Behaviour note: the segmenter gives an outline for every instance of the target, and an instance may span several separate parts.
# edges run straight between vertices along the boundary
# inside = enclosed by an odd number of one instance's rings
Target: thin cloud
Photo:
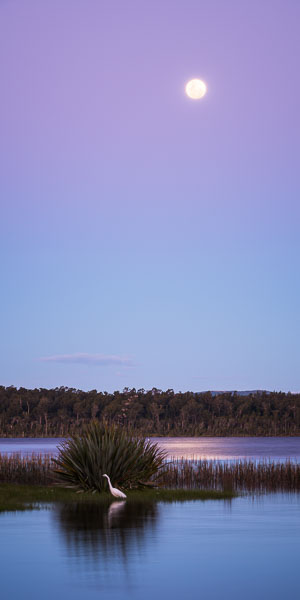
[[[46,357],[42,357],[38,360],[45,362],[50,362],[68,364],[77,364],[97,366],[115,366],[130,367],[134,366],[132,360],[126,357],[115,355],[94,354],[82,353],[75,353],[73,354],[68,354],[54,355]]]

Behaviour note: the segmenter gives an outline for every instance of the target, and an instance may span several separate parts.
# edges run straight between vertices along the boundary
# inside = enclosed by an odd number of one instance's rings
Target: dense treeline
[[[113,393],[92,391],[86,392],[71,388],[39,389],[29,390],[12,387],[0,387],[0,437],[62,437],[71,433],[80,432],[83,426],[94,419],[103,419],[110,423],[114,422],[132,428],[145,435],[174,436],[295,436],[300,435],[300,394],[269,392],[256,392],[245,395],[230,392],[217,394],[207,393],[180,392],[176,393],[172,390],[162,391],[155,388],[149,391],[124,388],[123,392],[117,391]]]

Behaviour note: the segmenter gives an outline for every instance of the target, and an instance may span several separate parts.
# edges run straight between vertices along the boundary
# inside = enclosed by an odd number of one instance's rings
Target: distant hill
[[[295,394],[257,390],[236,392],[230,391],[194,392],[176,393],[171,389],[164,391],[154,388],[148,391],[125,388],[122,392],[107,393],[94,390],[86,392],[72,388],[38,389],[31,390],[12,387],[0,387],[0,436],[9,437],[52,437],[63,436],[82,431],[83,427],[93,419],[104,419],[108,422],[115,422],[145,435],[176,436],[300,436],[300,394]]]
[[[229,390],[209,391],[209,390],[205,392],[199,392],[202,393],[209,393],[214,397],[223,394],[229,394],[233,395],[236,394],[239,396],[248,396],[258,394],[268,394],[272,393],[270,391],[262,390],[253,390],[245,391]]]

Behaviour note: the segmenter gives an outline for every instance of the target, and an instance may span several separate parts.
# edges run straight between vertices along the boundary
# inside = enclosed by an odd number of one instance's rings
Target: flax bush
[[[153,482],[158,480],[162,472],[166,455],[164,451],[160,450],[156,444],[135,435],[118,426],[94,422],[86,427],[82,435],[74,435],[59,445],[59,456],[53,460],[55,464],[54,473],[57,479],[64,487],[69,487],[81,491],[89,491],[100,492],[107,489],[107,480],[101,476],[105,473],[110,476],[112,484],[125,489],[132,489],[147,485],[150,479]]]

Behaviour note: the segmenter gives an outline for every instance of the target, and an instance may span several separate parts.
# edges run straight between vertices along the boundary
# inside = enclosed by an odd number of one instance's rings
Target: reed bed
[[[172,489],[229,491],[240,492],[245,491],[256,492],[273,492],[277,491],[300,492],[300,464],[289,460],[282,463],[269,461],[238,460],[231,462],[221,462],[216,460],[194,459],[180,459],[178,460],[166,461],[163,467],[163,475],[160,481],[160,487]],[[53,473],[54,464],[52,455],[38,455],[34,454],[25,456],[14,454],[10,456],[0,453],[0,483],[11,483],[33,485],[53,485],[54,480]]]
[[[191,460],[182,459],[169,462],[162,481],[164,486],[176,489],[205,489],[243,491],[259,491],[263,492],[282,491],[300,491],[300,464],[288,460],[282,463],[269,461],[240,460],[229,462],[223,462],[215,460],[195,459]]]
[[[40,454],[34,454],[23,456],[19,454],[15,453],[11,455],[0,454],[0,483],[9,483],[33,485],[49,485],[53,484],[53,480],[52,467],[53,469],[52,455],[48,454],[44,455]]]

